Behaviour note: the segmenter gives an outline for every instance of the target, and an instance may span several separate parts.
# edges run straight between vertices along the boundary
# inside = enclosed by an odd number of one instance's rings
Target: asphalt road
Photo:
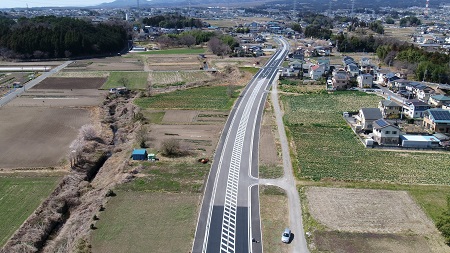
[[[266,99],[268,89],[277,75],[279,67],[289,51],[288,44],[283,40],[277,39],[280,43],[280,48],[254,77],[248,85],[236,103],[228,119],[219,142],[205,189],[202,205],[200,212],[192,251],[193,253],[208,252],[215,253],[219,252],[226,253],[262,252],[259,210],[258,179],[258,160],[259,132],[264,103]],[[252,238],[256,239],[258,243],[252,242]]]
[[[26,83],[23,88],[18,88],[14,90],[8,94],[0,98],[0,107],[6,104],[23,93],[27,90],[32,88],[34,86],[42,81],[46,78],[58,72],[62,69],[69,65],[72,61],[67,61],[62,64],[54,68],[47,72],[42,72],[42,74],[38,77]]]

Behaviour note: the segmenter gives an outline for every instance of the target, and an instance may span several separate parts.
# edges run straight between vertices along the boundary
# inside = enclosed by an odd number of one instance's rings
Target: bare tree
[[[93,140],[98,137],[97,134],[97,133],[93,125],[91,124],[86,124],[81,127],[79,133],[81,139],[86,140],[88,141]]]
[[[181,43],[189,47],[192,47],[190,46],[195,45],[196,41],[195,37],[191,35],[185,35],[181,37],[180,40]]]
[[[145,148],[146,146],[146,142],[148,139],[148,135],[147,128],[145,126],[141,125],[136,132],[136,140],[141,148]]]
[[[175,139],[168,139],[161,142],[161,151],[162,155],[170,157],[174,157],[182,155],[181,146],[179,140]]]
[[[121,84],[121,86],[126,87],[128,87],[129,83],[129,79],[125,77],[121,77],[118,81],[119,84]]]

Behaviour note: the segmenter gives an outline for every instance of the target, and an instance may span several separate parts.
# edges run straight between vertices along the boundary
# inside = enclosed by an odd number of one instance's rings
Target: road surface
[[[260,220],[259,214],[258,165],[259,132],[262,113],[268,90],[278,72],[279,68],[289,51],[289,46],[285,40],[276,38],[281,43],[280,48],[250,82],[236,103],[228,119],[218,145],[206,186],[197,226],[192,252],[197,253],[229,253],[262,252]],[[252,238],[256,239],[259,243],[252,242]]]
[[[47,72],[43,72],[40,76],[35,79],[31,80],[25,84],[23,88],[17,88],[11,92],[4,96],[0,98],[0,107],[6,104],[12,100],[13,99],[17,97],[27,90],[30,89],[42,81],[46,78],[49,77],[55,73],[59,72],[62,69],[68,66],[73,61],[67,61],[62,64],[54,68]]]

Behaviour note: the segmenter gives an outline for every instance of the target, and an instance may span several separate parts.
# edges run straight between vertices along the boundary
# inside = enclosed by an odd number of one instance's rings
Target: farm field
[[[288,225],[289,224],[288,211],[288,203],[287,198],[283,190],[274,186],[260,186],[260,209],[261,221],[263,240],[262,239],[264,252],[271,253],[285,253],[291,251],[291,246],[288,244],[281,243],[281,234]]]
[[[315,180],[320,180],[330,178],[337,180],[374,181],[394,183],[419,184],[437,184],[450,185],[450,170],[448,170],[449,153],[411,152],[402,152],[367,149],[362,145],[341,116],[343,111],[356,111],[361,107],[375,107],[380,99],[379,97],[356,92],[337,92],[332,94],[319,94],[281,97],[285,108],[285,123],[295,144],[297,154],[297,160],[294,165],[295,172],[299,178],[305,178]]]
[[[117,56],[115,57],[108,57],[95,59],[79,60],[75,61],[72,63],[61,72],[65,73],[75,71],[83,72],[86,71],[90,72],[101,71],[143,71],[144,65],[140,58],[135,56],[131,57],[125,56]]]
[[[350,248],[358,252],[380,252],[380,247],[385,252],[446,252],[447,247],[442,241],[440,234],[413,199],[404,191],[395,190],[395,191],[363,189],[358,189],[323,187],[306,187],[307,203],[309,211],[314,219],[323,225],[311,227],[311,222],[307,223],[306,230],[312,233],[312,239],[314,247],[317,252],[327,252],[331,250],[335,252],[352,252]]]
[[[16,230],[40,204],[52,191],[55,187],[60,177],[0,177],[0,248],[4,245],[9,238]]]
[[[72,78],[66,77],[68,78],[56,77],[49,77],[33,87],[33,89],[98,89],[105,83],[106,79],[101,77],[93,78]]]
[[[196,209],[200,198],[200,194],[186,193],[175,193],[169,194],[153,192],[133,192],[117,191],[117,195],[109,201],[105,211],[101,212],[99,216],[99,220],[96,224],[97,229],[92,234],[92,251],[100,253],[141,252],[169,253],[174,252],[188,252],[191,250],[197,216]]]
[[[75,138],[78,133],[78,129],[83,125],[90,123],[89,111],[84,109],[64,108],[19,107],[7,106],[0,109],[0,151],[0,168],[20,168],[58,166],[62,165],[66,160],[66,152],[71,141]]]
[[[200,59],[197,54],[156,54],[154,55],[140,55],[145,63],[145,69],[149,71],[175,71],[194,70],[198,71],[203,65],[203,61],[206,59]],[[210,54],[206,57],[210,58]]]
[[[160,88],[169,86],[174,85],[178,86],[179,85],[192,82],[198,82],[208,80],[214,78],[210,73],[203,71],[154,71],[149,73],[149,79],[151,83],[153,88]]]
[[[205,48],[176,48],[176,49],[156,50],[151,50],[143,52],[139,52],[138,54],[143,55],[167,55],[174,54],[178,55],[183,54],[203,54],[207,51],[206,50]]]
[[[137,71],[135,72],[111,72],[108,79],[107,80],[101,88],[102,89],[108,89],[126,86],[129,89],[133,90],[146,89],[147,87],[148,81],[148,72]]]
[[[233,92],[233,96],[231,99],[227,94],[228,86],[213,86],[211,87],[202,87],[176,91],[164,94],[158,94],[151,97],[140,98],[135,100],[135,103],[142,108],[163,109],[188,109],[199,110],[203,109],[218,110],[229,110],[238,94],[237,90]]]

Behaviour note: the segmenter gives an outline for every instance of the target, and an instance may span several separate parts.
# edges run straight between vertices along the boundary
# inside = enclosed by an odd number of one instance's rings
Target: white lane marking
[[[220,253],[235,253],[235,242],[237,202],[237,198],[240,166],[242,153],[243,144],[250,115],[254,102],[265,80],[263,79],[258,81],[249,98],[242,114],[241,120],[240,120],[232,152],[228,177],[225,196],[221,241]]]

